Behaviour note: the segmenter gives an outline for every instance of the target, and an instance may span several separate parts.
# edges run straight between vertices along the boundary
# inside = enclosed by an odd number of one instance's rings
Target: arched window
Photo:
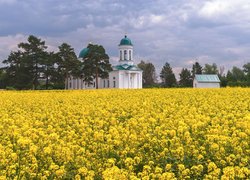
[[[127,50],[124,50],[124,60],[127,60]]]
[[[122,60],[122,51],[120,51],[120,60]]]
[[[129,52],[129,60],[132,60],[131,55],[131,49]]]

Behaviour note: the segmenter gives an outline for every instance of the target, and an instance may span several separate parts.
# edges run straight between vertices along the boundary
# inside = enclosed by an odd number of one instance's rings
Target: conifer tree
[[[170,68],[170,64],[166,62],[161,71],[160,76],[162,80],[163,86],[164,87],[174,87],[176,84],[176,79],[171,67]]]
[[[94,81],[95,79],[96,85],[96,89],[98,89],[98,78],[108,78],[108,72],[112,70],[111,65],[109,61],[109,56],[107,55],[105,50],[103,46],[99,45],[97,45],[89,44],[87,48],[88,48],[88,52],[84,58],[83,57],[82,67],[83,77],[85,81],[90,83]]]

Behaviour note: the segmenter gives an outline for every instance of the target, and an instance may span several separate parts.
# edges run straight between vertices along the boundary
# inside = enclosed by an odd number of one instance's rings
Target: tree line
[[[234,66],[232,69],[227,71],[227,73],[224,73],[224,67],[219,68],[215,63],[211,64],[205,64],[204,67],[198,62],[196,62],[192,65],[192,69],[190,70],[186,68],[182,68],[182,69],[179,75],[179,80],[178,82],[169,63],[167,61],[162,68],[160,74],[161,83],[157,83],[156,73],[155,68],[153,64],[149,62],[141,61],[138,65],[143,71],[143,86],[146,87],[193,87],[193,80],[196,74],[217,74],[221,82],[222,87],[230,86],[235,87],[235,86],[248,87],[250,86],[250,63],[244,64],[242,68]]]
[[[6,67],[0,68],[0,89],[66,89],[67,87],[69,77],[82,78],[85,82],[90,83],[97,79],[99,77],[104,78],[108,78],[108,72],[112,70],[111,65],[109,62],[109,57],[106,53],[105,49],[100,45],[89,44],[87,48],[89,52],[80,61],[76,55],[73,48],[68,43],[62,43],[58,48],[58,52],[48,51],[44,41],[30,34],[26,42],[22,42],[18,44],[18,50],[10,53],[7,59],[2,61],[5,66]],[[137,66],[143,70],[143,87],[192,87],[193,80],[195,74],[216,74],[220,77],[222,87],[231,86],[240,86],[245,87],[250,86],[250,63],[247,63],[241,68],[235,66],[225,74],[224,72],[224,68],[219,68],[215,63],[211,64],[206,64],[203,66],[196,62],[192,65],[192,69],[183,68],[179,75],[178,82],[170,64],[167,61],[163,66],[159,75],[161,81],[159,84],[157,77],[155,66],[150,62],[146,62],[142,60]],[[98,89],[98,82],[96,85]]]
[[[2,61],[6,66],[0,69],[0,89],[17,89],[21,90],[26,89],[66,89],[67,87],[69,77],[72,76],[76,78],[82,78],[86,82],[91,83],[95,79],[99,77],[104,78],[108,77],[108,73],[111,69],[111,65],[109,62],[109,57],[102,46],[90,44],[88,46],[88,52],[85,57],[79,60],[76,55],[73,48],[68,43],[62,43],[58,48],[58,52],[48,52],[44,41],[32,35],[30,35],[25,43],[24,42],[18,43],[18,51],[12,51],[6,60]]]

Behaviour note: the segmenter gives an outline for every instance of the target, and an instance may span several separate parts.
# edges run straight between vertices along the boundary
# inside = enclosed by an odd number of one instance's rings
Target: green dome
[[[79,58],[85,58],[89,51],[89,49],[87,48],[85,48],[81,50],[79,54]]]
[[[130,39],[126,37],[128,36],[124,35],[126,36],[122,39],[121,40],[119,45],[128,45],[133,46],[133,45]]]

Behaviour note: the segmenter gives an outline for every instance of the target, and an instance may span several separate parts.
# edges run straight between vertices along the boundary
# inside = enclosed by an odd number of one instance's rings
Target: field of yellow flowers
[[[250,177],[250,150],[249,146],[250,140],[250,89],[236,88],[227,88],[223,89],[153,89],[131,90],[99,90],[65,91],[0,91],[0,179],[133,179],[246,179]]]

